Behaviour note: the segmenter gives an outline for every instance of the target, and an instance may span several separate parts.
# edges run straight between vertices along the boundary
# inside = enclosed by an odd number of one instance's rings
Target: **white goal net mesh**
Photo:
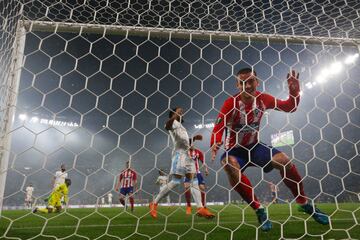
[[[0,118],[1,122],[0,239],[279,239],[359,239],[360,163],[359,155],[360,121],[360,4],[358,0],[306,1],[250,0],[246,1],[168,0],[33,0],[29,1],[12,0],[0,2]],[[225,99],[237,93],[234,74],[243,67],[255,68],[260,81],[259,89],[281,99],[288,98],[286,74],[293,69],[300,71],[301,99],[297,111],[291,114],[268,110],[261,123],[260,140],[269,145],[274,145],[289,156],[301,174],[307,196],[330,216],[331,225],[319,226],[309,216],[298,213],[291,194],[276,171],[266,174],[259,167],[245,170],[260,200],[267,208],[275,228],[269,233],[262,233],[251,209],[231,187],[218,158],[211,164],[210,157],[210,137],[213,125]],[[171,141],[164,127],[169,110],[179,105],[185,109],[184,124],[190,135],[203,134],[204,140],[195,145],[204,152],[210,173],[205,179],[208,206],[216,215],[215,221],[185,216],[183,191],[181,187],[170,194],[171,206],[159,208],[160,218],[153,221],[148,214],[148,204],[160,189],[155,183],[160,169],[169,172],[171,162]],[[24,204],[26,189],[30,184],[35,188],[32,195],[33,205],[44,206],[44,201],[52,190],[51,180],[61,164],[65,164],[71,183],[68,208],[60,214],[33,214]],[[120,207],[115,189],[118,174],[129,160],[138,174],[138,182],[135,192],[135,212]],[[277,203],[273,203],[269,185],[271,181],[278,186]]]

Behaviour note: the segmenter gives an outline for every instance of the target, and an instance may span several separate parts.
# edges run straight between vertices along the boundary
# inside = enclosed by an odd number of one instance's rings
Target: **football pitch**
[[[273,223],[273,229],[269,232],[262,232],[258,227],[257,220],[253,211],[245,205],[237,205],[211,206],[210,208],[217,216],[213,219],[204,219],[195,215],[187,216],[184,207],[159,207],[157,220],[152,219],[148,213],[148,207],[136,207],[134,212],[126,211],[122,208],[74,209],[69,209],[61,213],[43,214],[34,214],[27,210],[8,210],[2,212],[3,216],[0,220],[0,239],[54,239],[58,238],[67,239],[117,239],[140,240],[146,239],[163,240],[192,240],[255,239],[360,239],[360,206],[355,203],[342,203],[338,205],[328,203],[317,205],[323,211],[331,215],[331,223],[328,227],[317,223],[308,215],[298,211],[296,205],[282,204],[274,204],[269,207],[270,218]]]

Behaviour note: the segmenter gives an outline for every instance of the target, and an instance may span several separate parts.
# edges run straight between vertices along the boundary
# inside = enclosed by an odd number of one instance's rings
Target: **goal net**
[[[108,0],[35,0],[29,1],[11,0],[0,3],[0,120],[1,131],[0,214],[0,237],[4,239],[359,239],[360,163],[359,158],[360,80],[360,4],[350,0],[322,1],[285,1],[131,0],[124,1]],[[216,119],[225,100],[238,92],[234,75],[243,67],[255,69],[259,82],[258,90],[268,93],[280,99],[288,98],[287,73],[294,69],[300,73],[301,99],[296,112],[287,113],[270,110],[263,117],[259,131],[259,139],[287,154],[299,170],[309,202],[315,204],[330,216],[330,225],[319,225],[310,216],[299,211],[291,193],[276,170],[266,174],[261,168],[248,168],[245,173],[251,181],[256,195],[266,208],[274,227],[269,233],[262,232],[255,214],[231,186],[219,158],[211,162],[210,137]],[[204,139],[195,146],[204,153],[210,174],[205,177],[207,206],[217,216],[211,220],[185,214],[184,190],[181,186],[170,194],[170,202],[166,198],[160,202],[159,219],[153,220],[149,214],[148,204],[160,190],[156,183],[160,169],[168,173],[171,166],[172,141],[164,128],[170,109],[177,106],[184,108],[184,125],[190,135],[202,134]],[[53,189],[52,179],[63,163],[71,181],[68,206],[60,213],[32,213],[32,208],[45,206]],[[128,162],[137,173],[137,183],[134,190],[135,211],[123,207],[118,201],[117,178]],[[269,185],[272,181],[278,190],[273,198]],[[32,195],[26,188],[32,185]]]

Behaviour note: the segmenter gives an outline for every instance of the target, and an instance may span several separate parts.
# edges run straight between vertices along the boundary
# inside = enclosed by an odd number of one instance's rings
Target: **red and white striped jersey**
[[[258,135],[261,119],[266,109],[275,109],[280,111],[291,112],[295,111],[300,99],[300,94],[294,95],[298,97],[291,96],[286,100],[280,100],[268,94],[257,91],[255,100],[252,103],[246,104],[241,100],[241,95],[240,93],[227,99],[224,103],[219,114],[212,132],[211,141],[211,147],[215,142],[217,143],[221,142],[224,130],[225,130],[225,149],[228,149],[234,146],[248,146],[258,142]]]
[[[119,176],[118,185],[116,185],[121,187],[119,188],[123,188],[134,187],[135,183],[136,183],[137,175],[135,171],[129,168],[122,171]]]
[[[191,158],[195,161],[195,167],[196,173],[200,173],[200,168],[199,161],[201,161],[203,165],[204,163],[204,156],[202,152],[200,150],[196,149],[191,149],[190,151],[189,149],[189,154]]]

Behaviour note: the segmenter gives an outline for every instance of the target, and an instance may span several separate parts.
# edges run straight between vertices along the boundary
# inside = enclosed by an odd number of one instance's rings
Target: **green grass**
[[[270,217],[273,223],[273,229],[269,232],[265,233],[258,229],[258,224],[254,213],[250,208],[243,205],[214,206],[209,209],[217,213],[217,218],[210,220],[194,216],[186,216],[184,207],[159,207],[159,218],[155,220],[149,216],[147,207],[137,207],[133,213],[117,208],[83,209],[70,209],[61,213],[45,214],[34,214],[29,211],[19,210],[3,211],[0,221],[0,239],[54,239],[58,238],[69,239],[117,239],[140,240],[144,239],[167,240],[193,240],[204,239],[208,240],[239,239],[298,239],[360,239],[360,225],[355,223],[360,221],[360,208],[358,204],[350,203],[338,204],[319,204],[318,208],[331,215],[331,226],[323,226],[318,224],[307,215],[297,211],[296,205],[274,204],[269,207]]]

